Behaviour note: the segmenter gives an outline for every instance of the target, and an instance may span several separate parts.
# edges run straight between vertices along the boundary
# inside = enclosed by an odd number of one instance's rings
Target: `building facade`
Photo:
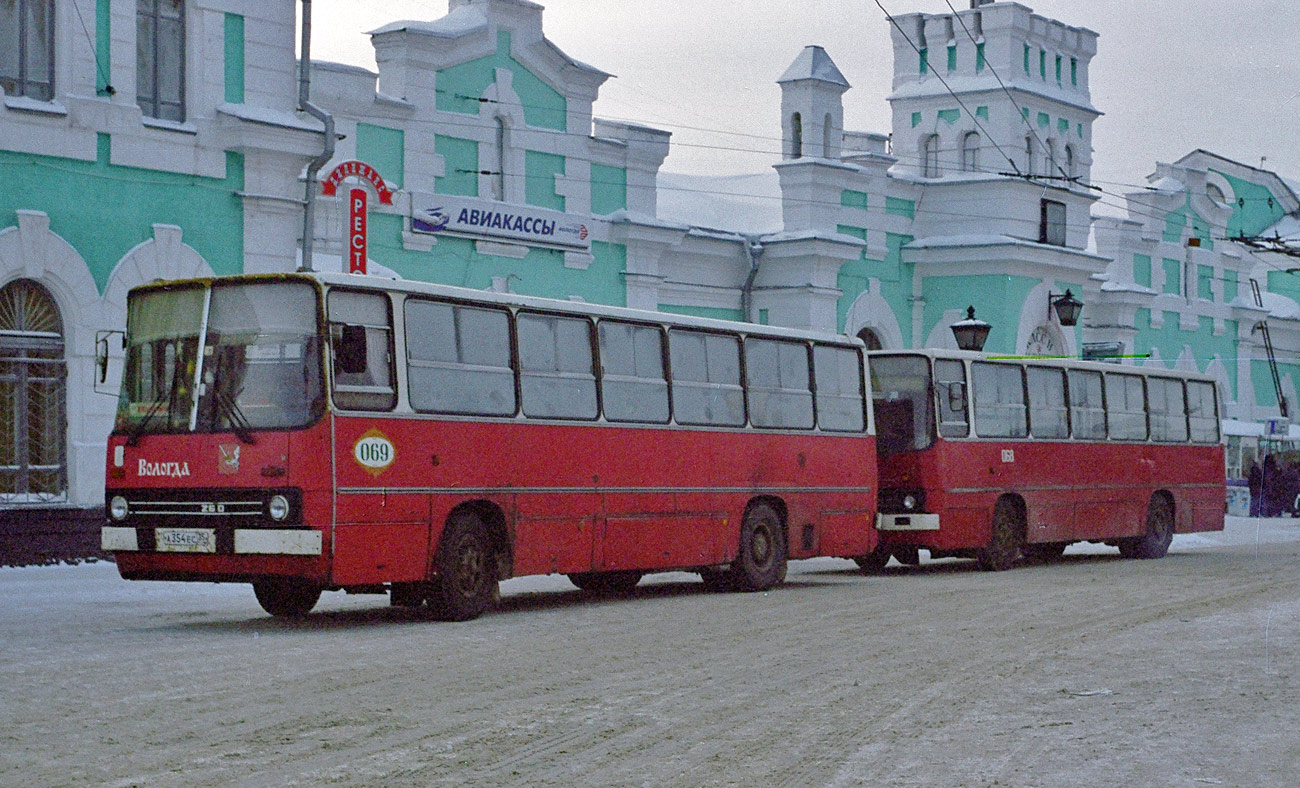
[[[296,113],[295,21],[293,4],[219,0],[12,0],[0,11],[0,238],[0,517],[20,525],[52,511],[70,517],[103,509],[104,445],[116,405],[116,363],[102,376],[94,360],[99,332],[124,328],[126,291],[157,278],[291,269],[295,265],[302,214],[301,170],[320,148],[320,124],[305,123]]]
[[[1258,239],[1300,237],[1298,189],[1277,175],[1200,150],[1156,168],[1148,189],[1125,196],[1125,216],[1093,216],[1100,192],[1088,185],[1093,158],[1089,71],[1098,36],[1011,2],[982,3],[954,13],[895,17],[890,130],[849,131],[842,106],[851,83],[821,46],[794,52],[771,113],[783,150],[773,167],[781,204],[781,229],[756,234],[742,215],[723,228],[662,219],[658,208],[660,168],[671,147],[669,132],[594,115],[599,88],[610,75],[565,54],[543,34],[543,7],[528,0],[451,0],[445,17],[390,24],[369,33],[378,69],[314,62],[311,99],[333,115],[342,138],[325,170],[353,158],[372,165],[396,194],[392,205],[370,205],[368,259],[371,273],[485,289],[846,333],[883,348],[953,347],[951,328],[971,304],[992,327],[986,350],[1005,354],[1108,355],[1121,363],[1175,365],[1216,374],[1233,434],[1263,437],[1264,423],[1300,409],[1300,282]],[[344,199],[320,196],[310,261],[301,257],[304,166],[322,150],[322,125],[297,111],[294,4],[219,0],[13,0],[0,16],[0,69],[0,422],[0,513],[102,506],[103,449],[113,416],[116,367],[96,369],[95,347],[101,331],[123,328],[126,290],[154,278],[344,267]],[[1082,321],[1065,327],[1049,304],[1068,291],[1084,302]],[[1270,364],[1261,326],[1267,325],[1275,354]]]

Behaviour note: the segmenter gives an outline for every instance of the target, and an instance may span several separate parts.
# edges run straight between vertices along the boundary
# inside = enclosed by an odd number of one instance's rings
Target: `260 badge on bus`
[[[376,429],[371,429],[362,435],[353,448],[354,459],[368,472],[377,476],[389,467],[395,459],[395,447],[388,437]]]

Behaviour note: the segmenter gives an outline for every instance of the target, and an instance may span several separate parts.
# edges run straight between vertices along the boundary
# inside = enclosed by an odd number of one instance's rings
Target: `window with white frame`
[[[1066,242],[1066,207],[1064,203],[1045,199],[1041,201],[1040,214],[1040,231],[1038,239],[1040,243],[1064,246]]]
[[[21,96],[42,101],[51,101],[54,95],[54,0],[0,0],[0,87],[7,96]]]
[[[935,178],[939,177],[939,138],[937,134],[933,134],[926,137],[923,142],[923,176],[929,178]]]
[[[971,131],[964,135],[962,145],[962,170],[966,172],[974,172],[978,170],[979,164],[979,151],[981,139],[979,133]]]
[[[137,0],[137,101],[145,117],[178,122],[185,121],[185,10],[183,0]]]

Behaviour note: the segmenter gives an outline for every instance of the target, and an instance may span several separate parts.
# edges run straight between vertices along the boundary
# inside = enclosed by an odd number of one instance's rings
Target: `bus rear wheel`
[[[306,615],[317,603],[322,591],[320,586],[301,579],[273,577],[253,581],[252,586],[258,602],[265,612],[277,618],[297,618]]]
[[[446,621],[464,621],[476,618],[489,608],[498,595],[498,578],[495,552],[485,527],[477,515],[467,511],[453,514],[446,524],[435,560],[436,575],[430,584],[428,601],[432,617]]]
[[[730,573],[735,587],[742,591],[759,591],[766,590],[778,584],[786,577],[787,555],[781,517],[772,506],[766,503],[755,503],[748,508],[742,522],[738,555],[732,564]]]
[[[578,588],[582,591],[595,594],[626,595],[632,592],[643,576],[642,572],[631,570],[618,571],[573,573],[566,576]]]
[[[1155,495],[1149,503],[1146,518],[1146,531],[1143,536],[1119,540],[1118,545],[1121,555],[1126,558],[1147,559],[1157,559],[1165,556],[1171,543],[1174,529],[1174,512],[1170,501],[1162,495]]]
[[[1021,558],[1024,535],[1023,521],[1018,508],[1012,501],[1003,499],[997,502],[994,513],[990,543],[977,551],[977,559],[980,569],[987,571],[1003,571],[1011,568]]]
[[[891,551],[883,546],[878,545],[873,552],[863,556],[856,557],[853,559],[863,574],[877,574],[883,571],[891,556]]]

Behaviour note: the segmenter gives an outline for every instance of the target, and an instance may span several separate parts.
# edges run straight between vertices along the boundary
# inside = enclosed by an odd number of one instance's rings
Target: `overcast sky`
[[[700,175],[762,172],[779,159],[779,76],[806,44],[823,45],[853,87],[844,97],[846,129],[888,133],[892,52],[887,19],[874,0],[731,0],[549,0],[544,17],[545,35],[568,55],[615,75],[602,88],[595,109],[596,116],[639,122],[673,131],[673,149],[663,169]],[[1256,167],[1265,156],[1265,168],[1300,182],[1300,2],[1293,0],[1039,0],[1025,3],[1039,14],[1099,32],[1098,51],[1090,66],[1092,104],[1105,114],[1095,122],[1093,180],[1108,193],[1098,208],[1107,213],[1161,161],[1171,161],[1199,147]],[[319,0],[313,4],[313,58],[376,68],[367,32],[396,19],[437,19],[448,11],[445,0]],[[945,0],[880,0],[890,14],[950,12]],[[958,10],[970,7],[968,0],[950,0]]]

